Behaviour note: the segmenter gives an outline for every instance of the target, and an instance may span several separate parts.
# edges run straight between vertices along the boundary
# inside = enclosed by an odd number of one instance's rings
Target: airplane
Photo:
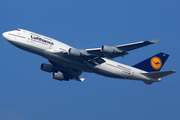
[[[114,46],[110,46],[104,45],[100,48],[86,49],[81,50],[70,46],[54,39],[26,30],[22,29],[18,29],[10,31],[4,32],[2,35],[8,42],[17,47],[21,49],[41,56],[47,59],[52,64],[42,63],[40,69],[46,72],[52,73],[52,78],[61,81],[68,81],[72,79],[82,82],[86,79],[79,77],[84,72],[95,73],[104,76],[119,79],[123,79],[143,81],[146,84],[150,85],[154,82],[160,82],[161,78],[176,72],[176,71],[172,70],[164,71],[160,71],[169,56],[168,54],[161,52],[133,66],[129,66],[124,64],[113,61],[112,59],[116,57],[122,57],[128,54],[128,50],[129,51],[142,47],[152,44],[154,44],[160,40],[158,39],[147,41],[143,41],[127,44]]]

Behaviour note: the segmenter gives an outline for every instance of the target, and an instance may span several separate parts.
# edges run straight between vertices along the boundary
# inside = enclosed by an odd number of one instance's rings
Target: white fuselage
[[[62,55],[52,54],[57,52],[60,53],[65,53],[72,47],[61,42],[45,36],[35,33],[26,30],[20,29],[21,30],[16,30],[3,33],[3,36],[12,44],[20,48],[29,52],[34,53],[43,57],[47,59],[58,63],[66,67],[76,69],[80,71],[91,72],[99,74],[105,76],[115,78],[125,79],[138,80],[146,81],[151,80],[158,82],[160,80],[156,79],[149,78],[141,74],[141,73],[145,73],[147,72],[133,67],[122,64],[108,59],[102,58],[105,62],[92,67],[84,63],[77,61],[79,60],[70,59],[70,57],[65,57]]]

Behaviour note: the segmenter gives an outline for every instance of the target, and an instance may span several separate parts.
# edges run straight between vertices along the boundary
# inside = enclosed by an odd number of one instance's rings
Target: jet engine
[[[111,47],[104,45],[101,47],[101,52],[105,53],[106,54],[120,53],[124,52],[123,51],[115,47]]]
[[[43,63],[42,65],[41,63],[41,70],[42,70],[46,72],[50,72],[48,73],[55,72],[56,71],[54,67],[52,65]]]
[[[74,56],[78,57],[83,55],[79,50],[74,48],[70,48],[68,52],[68,54]]]
[[[112,47],[108,47],[110,46],[103,45],[101,48],[101,52],[105,53],[106,54],[112,54],[116,52],[119,52]]]
[[[56,73],[55,72],[52,74],[52,78],[58,80],[63,81],[61,80],[69,81],[69,79],[64,76],[64,74],[60,72]]]

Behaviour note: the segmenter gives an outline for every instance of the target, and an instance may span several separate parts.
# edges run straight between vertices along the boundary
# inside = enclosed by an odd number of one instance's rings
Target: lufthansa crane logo
[[[161,68],[162,64],[162,62],[160,58],[158,57],[153,57],[150,62],[152,67],[156,70],[159,70]]]

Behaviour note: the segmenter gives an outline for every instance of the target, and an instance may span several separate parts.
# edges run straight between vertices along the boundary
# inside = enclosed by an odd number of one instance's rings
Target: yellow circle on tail
[[[160,58],[158,57],[153,57],[150,62],[152,67],[156,70],[159,70],[161,68],[162,64],[162,62]]]

